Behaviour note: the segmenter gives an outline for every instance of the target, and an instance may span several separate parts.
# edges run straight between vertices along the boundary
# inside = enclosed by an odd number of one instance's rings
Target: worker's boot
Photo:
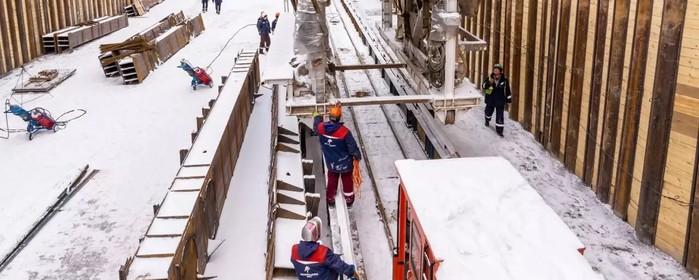
[[[499,136],[503,138],[504,138],[503,130],[505,130],[501,127],[497,127],[499,128],[496,128],[496,131]]]
[[[488,127],[489,127],[489,121],[487,118],[485,121],[485,126]]]

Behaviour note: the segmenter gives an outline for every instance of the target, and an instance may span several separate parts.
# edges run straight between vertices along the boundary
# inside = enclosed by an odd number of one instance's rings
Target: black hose
[[[256,26],[256,24],[248,24],[239,28],[227,41],[223,47],[220,51],[208,65],[207,64],[206,70],[208,71],[211,67],[211,66],[221,55],[230,42],[236,37],[239,32],[248,27],[252,26]]]

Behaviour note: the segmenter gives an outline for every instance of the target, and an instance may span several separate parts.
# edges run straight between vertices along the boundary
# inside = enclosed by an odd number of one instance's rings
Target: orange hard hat
[[[340,119],[342,114],[342,109],[340,104],[338,102],[337,104],[331,105],[329,108],[329,109],[328,113],[331,120],[336,120],[336,121]]]

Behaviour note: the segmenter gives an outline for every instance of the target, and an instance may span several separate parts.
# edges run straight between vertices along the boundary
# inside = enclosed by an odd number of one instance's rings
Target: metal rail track
[[[368,176],[370,180],[376,203],[378,213],[382,221],[384,231],[388,245],[391,251],[395,250],[395,243],[389,225],[385,207],[379,193],[377,181],[371,164],[367,162],[365,165],[367,169]],[[378,105],[385,120],[398,144],[402,157],[406,159],[406,146],[398,135],[389,115],[386,110],[386,105]],[[355,31],[347,27],[344,16],[341,14],[342,10],[338,9],[334,1],[331,7],[335,9],[344,29],[347,31],[347,35],[354,47],[354,52],[357,56],[357,59],[363,64],[367,63],[363,58],[358,49],[359,47],[350,34]],[[360,129],[360,124],[357,117],[357,113],[354,107],[349,107],[352,122],[355,128],[358,138],[360,148],[363,154],[367,155],[366,140]],[[337,77],[342,81],[342,90],[337,89],[339,94],[344,93],[345,97],[349,97],[350,93],[346,77],[347,73],[338,73]],[[378,93],[376,82],[371,76],[368,70],[357,71],[362,72],[366,77],[374,95]],[[333,43],[333,50],[336,54],[340,52]],[[371,159],[366,155],[366,160],[369,161]]]
[[[390,128],[391,134],[398,145],[401,158],[441,158],[458,157],[453,145],[444,137],[428,107],[424,105],[408,104],[403,107],[401,114],[396,114],[392,117],[389,111],[399,109],[388,107],[396,105],[378,105],[382,118],[376,122],[384,122]],[[342,8],[334,1],[329,9],[334,10],[345,31],[346,35],[335,35],[348,37],[357,60],[361,64],[381,63],[386,64],[404,63],[397,58],[386,42],[380,42],[376,35],[358,21],[345,1],[341,0]],[[371,130],[366,123],[360,123],[357,111],[354,107],[349,107],[350,117],[358,137],[360,148],[366,159],[365,165],[374,195],[378,215],[382,221],[385,236],[390,250],[394,252],[396,248],[395,239],[391,232],[389,217],[378,187],[379,186],[374,169],[377,165],[368,155],[367,144],[370,140],[362,133],[363,129]],[[354,73],[363,73],[374,96],[385,96],[379,88],[397,95],[416,95],[420,85],[411,79],[409,73],[405,73],[405,69],[381,69],[381,78],[372,70],[362,69]],[[408,124],[408,112],[415,116],[417,124],[425,134],[424,142],[411,130],[410,135],[416,139],[412,142],[400,136],[399,129],[406,131],[407,127],[395,127],[401,123]],[[342,88],[334,88],[335,93],[344,97],[349,97],[351,90],[347,80],[348,72],[337,72],[337,76]],[[352,213],[348,211],[350,224],[354,241],[353,247],[360,248],[356,224]],[[331,44],[333,52],[339,60],[340,51],[335,44]],[[400,115],[403,119],[398,123],[393,123],[396,115]],[[358,33],[361,41],[357,40],[352,33]],[[373,44],[368,44],[367,35],[372,40]],[[366,51],[362,52],[361,48],[366,48],[369,53],[367,58]],[[354,250],[355,255],[362,253],[358,250]],[[328,30],[333,22],[329,20]],[[415,154],[417,150],[421,151],[420,155]],[[363,265],[360,269],[364,271]],[[364,259],[359,255],[360,260]]]

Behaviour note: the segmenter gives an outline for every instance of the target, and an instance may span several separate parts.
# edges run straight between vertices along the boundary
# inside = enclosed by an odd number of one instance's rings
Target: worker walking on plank
[[[308,221],[302,229],[301,235],[303,240],[292,247],[291,260],[297,276],[300,280],[308,279],[321,280],[333,280],[338,279],[338,274],[343,274],[351,279],[355,279],[355,267],[342,261],[339,255],[333,253],[331,249],[319,243],[322,226],[322,220],[318,217],[314,217]]]
[[[357,172],[354,167],[361,159],[361,155],[356,142],[349,129],[340,121],[342,113],[342,109],[339,103],[329,107],[329,121],[323,123],[323,117],[315,113],[314,116],[314,132],[318,135],[327,168],[327,186],[326,197],[328,205],[332,207],[335,205],[335,197],[337,190],[339,178],[342,178],[343,194],[348,207],[351,207],[355,200],[353,177],[353,172]]]
[[[506,104],[510,104],[512,100],[509,82],[504,74],[503,67],[501,64],[495,64],[490,77],[483,82],[482,86],[485,96],[485,101],[486,105],[485,112],[485,125],[488,127],[494,111],[496,115],[496,121],[495,125],[497,134],[501,137],[504,137],[503,133],[504,129],[504,112]]]
[[[213,1],[215,4],[216,13],[219,14],[220,14],[222,0],[213,0]]]
[[[269,51],[269,48],[271,44],[270,34],[271,32],[271,27],[265,12],[262,12],[260,17],[258,18],[257,25],[258,32],[260,36],[260,54],[264,54],[264,53]]]

